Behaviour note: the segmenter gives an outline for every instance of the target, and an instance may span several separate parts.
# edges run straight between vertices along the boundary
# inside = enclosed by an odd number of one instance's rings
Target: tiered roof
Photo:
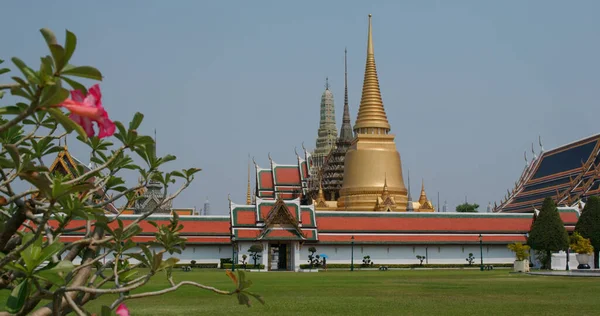
[[[297,164],[289,165],[285,165],[274,163],[269,154],[270,168],[260,168],[255,161],[256,175],[256,194],[257,198],[266,199],[276,199],[280,198],[285,200],[289,200],[299,198],[304,198],[307,194],[307,183],[310,172],[310,165],[307,163],[311,157],[304,149],[304,157],[300,157],[297,153]]]
[[[57,156],[51,165],[49,169],[50,172],[57,172],[71,177],[76,178],[86,173],[91,171],[90,166],[85,165],[84,163],[72,156],[68,150],[66,145],[63,150],[59,152]],[[104,210],[110,213],[117,213],[118,211],[112,202],[104,206]],[[98,192],[98,199],[105,201],[111,198],[111,197],[105,195],[103,189]],[[93,178],[89,180],[93,182]]]
[[[504,200],[495,208],[494,212],[507,212],[511,213],[526,212],[532,212],[536,208],[540,208],[545,197],[551,197],[558,205],[569,206],[575,205],[579,200],[585,201],[589,195],[600,195],[600,133],[593,136],[568,144],[546,152],[542,151],[539,157],[535,156],[533,160],[527,165],[512,191],[509,191]]]
[[[326,198],[332,201],[336,201],[339,197],[339,191],[342,187],[344,175],[344,165],[346,152],[351,145],[353,138],[353,134],[349,110],[348,97],[347,72],[347,51],[345,51],[345,89],[343,115],[343,119],[340,131],[340,135],[336,143],[336,148],[332,150],[325,160],[325,164],[323,167],[322,185]]]
[[[281,197],[276,200],[265,200],[257,197],[255,205],[236,205],[230,201],[231,221],[231,231],[233,236],[239,241],[282,240],[317,241],[317,233],[314,207],[301,205],[299,198],[292,200],[283,200]]]

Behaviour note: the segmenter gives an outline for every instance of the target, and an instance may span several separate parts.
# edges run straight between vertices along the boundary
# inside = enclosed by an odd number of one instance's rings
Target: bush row
[[[218,268],[219,263],[200,263],[192,264],[188,263],[188,264],[183,263],[179,263],[174,266],[177,268],[183,267],[185,266],[189,266],[193,268],[205,268],[214,269]]]
[[[256,267],[255,268],[254,264],[247,264],[246,267],[247,271],[249,269],[264,269],[264,265],[262,264],[261,264]],[[230,269],[232,268],[232,264],[230,263],[225,263],[221,265],[222,270],[223,269]],[[240,264],[236,264],[235,267],[237,269],[244,269],[244,266]]]
[[[474,265],[462,264],[425,264],[421,265],[417,264],[375,264],[364,268],[378,268],[382,266],[385,266],[389,268],[469,268],[467,267],[476,268],[480,265],[472,264]],[[327,269],[350,269],[351,265],[349,264],[327,264]],[[511,267],[514,265],[510,263],[506,264],[502,263],[502,264],[497,263],[497,264],[491,263],[493,264],[483,264],[486,265],[491,265],[495,267]],[[300,267],[302,269],[310,269],[310,264],[301,264]],[[362,267],[360,263],[354,265],[355,269],[359,269],[364,267]],[[312,269],[317,269],[324,268],[321,266],[317,267],[313,266]]]

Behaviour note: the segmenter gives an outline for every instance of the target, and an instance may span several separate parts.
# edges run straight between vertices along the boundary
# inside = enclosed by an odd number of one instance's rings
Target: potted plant
[[[570,248],[577,253],[576,257],[579,264],[577,269],[590,269],[589,262],[590,255],[594,250],[591,244],[590,240],[583,237],[576,231],[570,238]]]
[[[516,260],[514,261],[513,270],[515,272],[530,272],[529,262],[528,257],[529,259],[529,254],[530,246],[519,243],[508,244],[508,249],[515,253]]]

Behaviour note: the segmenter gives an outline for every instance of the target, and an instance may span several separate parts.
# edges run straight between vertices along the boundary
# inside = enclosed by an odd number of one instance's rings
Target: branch
[[[0,260],[0,268],[4,267],[8,262],[13,260],[17,257],[15,256],[20,253],[36,241],[40,236],[45,225],[49,218],[48,213],[46,213],[42,221],[42,225],[38,226],[35,234],[33,238],[28,241],[27,243],[23,244],[19,247],[10,252],[10,253]],[[4,237],[4,234],[1,236]]]
[[[180,287],[185,285],[189,285],[206,290],[219,294],[226,295],[232,295],[238,292],[236,291],[226,291],[220,290],[216,288],[200,284],[195,282],[189,281],[183,281],[171,287],[157,291],[127,295],[114,301],[111,305],[111,309],[114,309],[117,305],[126,300],[147,297],[156,296],[164,294],[175,291]]]

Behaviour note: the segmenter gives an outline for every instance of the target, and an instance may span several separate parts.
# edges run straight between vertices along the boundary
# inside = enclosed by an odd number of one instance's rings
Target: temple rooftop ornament
[[[323,179],[322,183],[325,195],[330,201],[336,201],[339,197],[339,192],[342,187],[344,175],[344,168],[345,156],[347,151],[351,145],[353,138],[353,134],[349,110],[348,97],[347,61],[347,50],[345,50],[344,62],[345,68],[345,85],[343,115],[342,123],[339,136],[336,143],[336,147],[326,157],[322,172]]]
[[[345,156],[343,185],[338,200],[338,210],[365,211],[376,210],[376,201],[382,194],[385,183],[390,196],[394,197],[396,204],[396,211],[406,211],[407,205],[407,193],[402,174],[402,163],[394,141],[395,136],[390,134],[390,125],[387,119],[381,95],[375,62],[372,31],[372,18],[369,14],[369,21],[365,70],[361,100],[354,128],[355,137],[350,148]]]

